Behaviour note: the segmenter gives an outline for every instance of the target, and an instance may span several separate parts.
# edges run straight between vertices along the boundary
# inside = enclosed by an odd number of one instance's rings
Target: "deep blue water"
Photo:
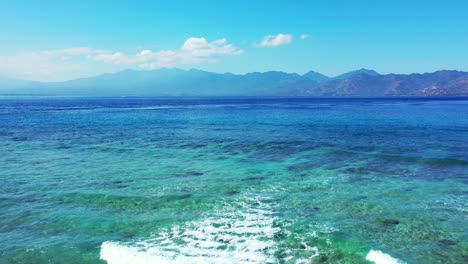
[[[0,263],[154,263],[364,263],[376,259],[409,263],[468,263],[468,232],[466,226],[468,218],[468,98],[130,98],[71,98],[1,97],[0,105]]]

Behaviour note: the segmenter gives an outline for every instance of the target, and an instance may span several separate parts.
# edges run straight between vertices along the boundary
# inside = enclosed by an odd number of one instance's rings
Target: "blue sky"
[[[196,68],[209,71],[241,73],[274,70],[302,73],[313,70],[332,76],[355,69],[368,68],[384,73],[428,72],[443,69],[468,70],[468,1],[459,0],[433,1],[333,1],[241,1],[117,1],[40,1],[12,1],[0,0],[0,75],[32,80],[57,81],[89,76],[126,69],[155,69],[161,67]]]

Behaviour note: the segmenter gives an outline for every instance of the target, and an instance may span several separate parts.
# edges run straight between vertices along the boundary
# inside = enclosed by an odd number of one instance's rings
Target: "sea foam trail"
[[[366,257],[366,260],[373,262],[376,264],[404,264],[401,261],[381,251],[375,250],[370,250]]]
[[[110,264],[128,264],[151,263],[165,264],[184,263],[271,263],[275,262],[274,254],[278,247],[273,237],[281,229],[274,226],[275,216],[271,205],[262,201],[261,197],[255,197],[239,202],[238,206],[225,209],[220,214],[201,221],[189,223],[183,226],[175,226],[171,229],[160,233],[152,239],[130,244],[109,241],[102,243],[100,257]]]

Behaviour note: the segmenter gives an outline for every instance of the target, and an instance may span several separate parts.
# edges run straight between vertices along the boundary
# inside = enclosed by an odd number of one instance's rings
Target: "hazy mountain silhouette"
[[[380,75],[379,73],[373,70],[366,69],[362,68],[364,69],[361,69],[345,73],[332,78],[330,78],[334,80],[347,79],[355,76],[362,75],[376,76]]]
[[[71,96],[457,96],[468,95],[468,73],[459,71],[440,71],[422,74],[389,74],[383,75],[371,70],[363,69],[347,73],[334,77],[328,77],[322,74],[312,71],[302,75],[275,71],[250,73],[242,75],[227,73],[222,74],[197,70],[164,69],[147,71],[127,70],[120,72],[56,83],[17,81],[10,79],[0,80],[0,94],[15,95],[48,95]]]
[[[328,81],[332,79],[332,78],[329,77],[320,73],[314,71],[310,71],[305,74],[302,76],[319,83],[323,83]]]

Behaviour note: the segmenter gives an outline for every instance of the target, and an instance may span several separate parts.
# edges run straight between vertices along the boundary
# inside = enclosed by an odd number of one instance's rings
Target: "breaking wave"
[[[262,197],[246,198],[234,206],[226,206],[218,215],[186,224],[182,226],[175,226],[158,234],[147,240],[131,243],[108,241],[104,242],[101,247],[100,258],[111,264],[123,264],[154,263],[162,264],[189,263],[276,263],[275,253],[279,247],[278,243],[273,237],[282,229],[274,222],[278,220],[271,205]],[[310,257],[319,256],[318,248],[305,245],[303,250],[310,251]],[[301,264],[311,261],[298,260]]]

